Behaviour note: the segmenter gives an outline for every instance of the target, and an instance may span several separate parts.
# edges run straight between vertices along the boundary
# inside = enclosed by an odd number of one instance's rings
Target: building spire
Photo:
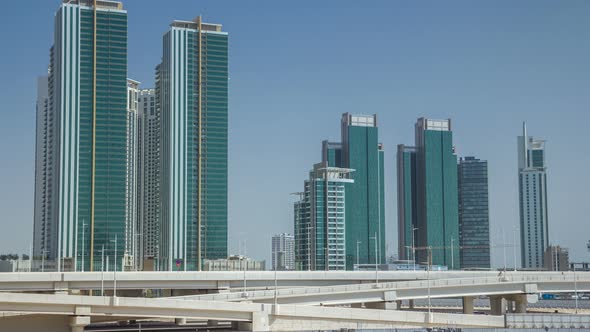
[[[528,148],[528,139],[527,134],[526,121],[523,121],[522,127],[523,133],[523,143],[524,163],[524,167],[527,168],[529,167]]]

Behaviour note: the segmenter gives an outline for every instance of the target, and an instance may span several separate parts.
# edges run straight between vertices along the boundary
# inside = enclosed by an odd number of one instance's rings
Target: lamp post
[[[515,226],[513,229],[513,245],[514,271],[517,271],[517,253],[516,246],[517,248],[516,241],[516,234],[518,230],[518,227]]]
[[[505,234],[503,228],[502,231],[502,245],[503,249],[504,267],[504,274],[506,274],[507,267],[506,256],[506,251]]]
[[[415,227],[413,227],[412,230],[412,250],[413,264],[413,268],[415,272],[416,270],[416,260],[415,253],[416,255],[415,244],[415,231],[419,229]]]
[[[82,232],[82,245],[84,249],[85,247],[85,228],[86,226],[85,219],[83,219]],[[83,248],[82,253],[82,262],[81,267],[83,273],[85,270],[85,251]]]
[[[360,254],[359,250],[359,246],[362,242],[359,240],[357,240],[356,243],[356,258],[357,270],[359,267],[359,254]]]
[[[113,276],[114,280],[113,289],[113,297],[116,297],[116,291],[117,281],[116,277],[117,269],[117,259],[118,261],[117,254],[117,246],[118,242],[117,238],[117,234],[115,234],[115,240],[110,240],[110,242],[114,242],[115,243],[114,258],[114,269]]]
[[[431,267],[432,259],[432,247],[428,245],[428,253],[427,272],[427,277],[428,305],[429,320],[430,320],[431,310],[431,296],[430,283],[430,279],[429,275]]]
[[[455,268],[455,255],[453,253],[453,243],[455,240],[451,235],[451,270],[454,270]]]
[[[104,244],[102,245],[101,254],[101,296],[104,296]]]
[[[377,253],[377,249],[378,243],[377,245],[378,237],[377,239],[377,234],[376,232],[374,237],[370,237],[370,239],[374,239],[375,243],[375,274],[376,286],[377,286],[379,281],[378,276],[378,270]]]
[[[576,268],[575,263],[573,266],[574,278],[575,298],[575,314],[578,314],[578,298],[577,285]]]
[[[44,249],[42,251],[42,259],[41,272],[44,272],[45,262],[45,257],[48,252],[48,250]]]

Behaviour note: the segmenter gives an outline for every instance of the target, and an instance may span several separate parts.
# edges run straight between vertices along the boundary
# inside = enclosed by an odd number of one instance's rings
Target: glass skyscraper
[[[104,246],[105,257],[111,257],[109,269],[121,269],[125,246],[126,212],[127,124],[127,13],[120,2],[110,1],[98,1],[80,0],[69,0],[62,3],[55,16],[54,43],[50,53],[48,88],[48,115],[52,128],[49,134],[51,157],[45,165],[45,175],[36,179],[48,185],[44,190],[51,193],[51,199],[44,207],[35,210],[35,229],[45,229],[43,241],[36,235],[33,252],[56,261],[57,270],[99,270],[101,266],[101,251]],[[44,158],[40,153],[44,149],[37,149],[37,159]]]
[[[227,158],[228,112],[228,35],[219,24],[203,23],[200,17],[192,21],[173,21],[169,31],[164,34],[162,63],[158,66],[156,88],[157,99],[161,109],[161,206],[161,241],[159,246],[160,268],[168,270],[201,270],[204,259],[212,260],[227,257]]]
[[[487,161],[478,159],[474,157],[465,157],[460,159],[458,166],[459,213],[459,227],[461,251],[460,250],[461,268],[490,268],[490,245],[489,222],[488,176],[488,166]]]
[[[138,149],[139,164],[138,171],[138,213],[140,234],[136,238],[140,259],[139,263],[142,269],[157,270],[157,261],[159,256],[160,230],[160,163],[160,136],[161,124],[160,109],[157,104],[155,89],[141,89],[138,93],[138,134],[139,138]],[[147,260],[152,260],[152,264],[145,264]]]
[[[398,146],[398,214],[399,246],[400,256],[409,258],[407,246],[414,246],[416,253],[416,263],[428,262],[428,247],[432,250],[432,264],[459,268],[459,246],[457,168],[457,158],[454,152],[452,141],[451,121],[419,118],[415,126],[415,133],[416,143],[415,147]],[[410,242],[415,228],[415,232],[414,245]]]
[[[415,260],[414,256],[415,252],[413,248],[416,244],[417,209],[417,201],[416,178],[417,174],[416,155],[416,148],[400,144],[397,148],[397,160],[398,208],[398,251],[400,260]]]
[[[365,264],[383,263],[385,259],[385,215],[384,192],[384,154],[383,147],[378,141],[377,115],[353,115],[345,112],[342,116],[341,125],[341,142],[322,141],[322,161],[320,165],[326,169],[345,170],[349,181],[338,186],[346,194],[344,203],[345,211],[345,268],[351,271],[356,263]],[[296,245],[300,253],[305,253],[307,242],[299,240],[307,230],[298,229],[298,219],[310,218],[305,212],[310,202],[306,195],[313,192],[312,188],[306,188],[310,185],[307,181],[303,199],[295,203]],[[311,264],[296,255],[298,263],[303,264],[305,270]],[[321,269],[319,264],[311,269]]]
[[[341,143],[336,143],[324,141],[322,147],[322,161],[330,166],[352,169],[354,172],[352,176],[355,183],[347,188],[346,205],[346,268],[352,270],[354,264],[373,264],[377,261],[380,265],[385,262],[385,212],[384,189],[384,153],[383,146],[378,140],[377,115],[356,115],[344,113],[341,120]],[[375,241],[377,241],[377,252],[375,253]],[[359,256],[357,260],[357,251]]]
[[[549,245],[548,222],[547,191],[547,177],[546,172],[547,168],[545,156],[545,141],[541,140],[536,140],[527,135],[526,124],[523,123],[523,136],[518,136],[518,163],[519,185],[520,229],[521,257],[521,263],[523,268],[542,268],[544,265],[544,252]]]
[[[346,270],[345,228],[348,226],[346,208],[348,191],[354,182],[350,177],[353,170],[334,167],[327,167],[324,163],[314,164],[314,169],[310,172],[309,179],[304,182],[304,191],[301,195],[301,199],[295,203],[295,254],[297,270]]]

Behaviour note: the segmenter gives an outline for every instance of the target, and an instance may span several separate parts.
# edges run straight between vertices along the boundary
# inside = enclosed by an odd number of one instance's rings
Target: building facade
[[[57,248],[57,229],[53,219],[54,215],[53,210],[54,206],[53,202],[55,195],[54,191],[55,187],[53,183],[55,179],[54,171],[55,167],[54,152],[55,154],[55,129],[54,116],[50,108],[48,76],[40,76],[37,81],[36,124],[35,178],[33,241],[34,245],[33,258],[37,260],[55,260]]]
[[[38,213],[48,215],[46,223],[55,241],[49,246],[37,239],[34,244],[36,254],[47,250],[47,258],[57,260],[57,270],[100,270],[103,264],[100,260],[103,247],[106,256],[110,256],[111,268],[121,270],[125,246],[126,214],[127,127],[127,13],[120,2],[110,1],[99,1],[77,0],[69,0],[62,3],[55,16],[54,44],[51,50],[48,84],[49,113],[54,127],[51,155],[53,159],[46,167],[51,176],[49,192],[53,193],[51,201]]]
[[[147,268],[144,264],[144,260],[151,260],[150,269],[156,269],[158,265],[153,263],[158,261],[159,255],[160,231],[160,170],[160,132],[161,128],[160,121],[160,113],[157,103],[155,89],[140,89],[138,93],[138,160],[138,193],[137,198],[139,226],[140,233],[137,239],[138,250],[140,255],[139,265],[142,270]]]
[[[139,110],[138,106],[139,86],[140,83],[128,78],[127,87],[127,136],[126,159],[127,166],[126,177],[126,196],[125,251],[123,268],[127,270],[141,270],[141,257],[138,240],[141,233],[140,227],[138,199],[139,185],[138,181],[139,177]]]
[[[549,244],[548,216],[547,197],[547,168],[545,154],[545,141],[535,139],[527,135],[526,124],[523,123],[523,136],[518,136],[518,167],[519,189],[520,232],[521,254],[521,263],[523,268],[542,268],[544,265],[544,253]]]
[[[460,255],[461,268],[490,268],[490,233],[488,180],[488,165],[487,161],[468,156],[460,159],[458,166],[459,219]]]
[[[257,261],[241,255],[233,255],[224,259],[204,260],[203,271],[262,271],[266,270],[266,266],[265,261]]]
[[[568,271],[570,267],[569,258],[569,250],[558,245],[549,245],[544,252],[544,268],[549,271]]]
[[[414,248],[416,244],[417,218],[417,194],[416,185],[417,169],[416,158],[417,156],[415,147],[408,146],[401,144],[397,148],[397,189],[398,211],[398,251],[400,260],[412,261],[416,260]]]
[[[272,270],[295,270],[295,251],[294,236],[286,233],[278,234],[272,237]]]
[[[385,212],[384,189],[384,153],[383,146],[378,140],[377,115],[356,115],[344,113],[341,120],[341,143],[324,141],[322,145],[322,162],[329,167],[336,167],[354,170],[353,176],[354,184],[347,187],[346,204],[346,269],[352,270],[354,264],[381,264],[385,262]],[[375,253],[375,240],[377,244],[377,249]]]
[[[354,182],[350,177],[353,170],[334,167],[326,167],[324,163],[315,164],[310,174],[309,179],[304,182],[304,191],[301,195],[301,199],[295,203],[295,250],[296,266],[298,270],[346,270],[346,217],[347,191]]]
[[[222,31],[219,24],[203,23],[200,17],[193,21],[174,21],[169,30],[164,34],[162,63],[158,66],[156,92],[161,114],[162,131],[160,144],[161,170],[160,197],[161,201],[160,216],[162,240],[159,246],[160,268],[167,270],[201,270],[205,259],[213,260],[227,257],[227,144],[228,112],[228,33]]]
[[[459,231],[457,165],[457,158],[454,152],[450,119],[444,120],[436,120],[424,118],[419,118],[415,126],[415,147],[398,146],[397,162],[398,168],[398,183],[398,204],[402,204],[398,215],[398,228],[400,232],[400,255],[404,257],[409,256],[407,246],[410,246],[410,238],[414,237],[413,251],[415,251],[417,264],[432,260],[430,264],[452,266],[456,269],[460,268],[459,245]]]

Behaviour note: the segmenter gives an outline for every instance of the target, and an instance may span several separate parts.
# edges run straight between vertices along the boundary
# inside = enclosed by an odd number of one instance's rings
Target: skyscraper
[[[140,89],[138,97],[138,137],[139,141],[138,146],[138,173],[138,213],[140,234],[136,240],[141,258],[140,264],[142,269],[154,269],[158,267],[153,264],[144,265],[146,259],[156,264],[159,256],[160,230],[160,170],[160,132],[161,128],[160,119],[160,111],[157,105],[155,89]]]
[[[402,257],[409,256],[407,246],[411,246],[410,241],[413,234],[415,246],[417,263],[428,262],[430,248],[432,256],[432,263],[438,265],[446,265],[453,268],[459,268],[459,241],[457,175],[457,161],[452,142],[451,121],[419,118],[415,126],[415,147],[398,146],[398,208],[398,224],[400,245],[399,250]]]
[[[42,260],[46,259],[51,260],[55,259],[57,240],[57,230],[54,229],[53,214],[52,210],[54,195],[53,191],[55,187],[53,183],[55,176],[53,172],[54,168],[54,159],[53,154],[55,150],[54,144],[55,140],[54,132],[55,128],[53,115],[50,109],[48,78],[47,76],[40,76],[37,81],[36,126],[35,191],[33,239],[34,246],[33,259]]]
[[[346,207],[348,191],[354,182],[350,177],[353,170],[335,167],[326,167],[324,163],[315,164],[309,175],[309,179],[304,182],[304,190],[299,201],[295,202],[295,251],[297,270],[346,270],[346,235],[345,230],[348,224],[346,220],[348,216]]]
[[[527,135],[526,123],[523,123],[523,136],[518,136],[518,162],[519,184],[521,260],[522,267],[527,268],[541,268],[544,266],[543,255],[549,244],[548,229],[547,184],[545,149],[543,140],[536,140]]]
[[[489,222],[488,176],[488,167],[487,161],[478,159],[474,157],[465,157],[460,159],[458,166],[459,215],[459,226],[460,244],[462,248],[460,251],[461,268],[490,268],[490,245]]]
[[[418,203],[416,198],[417,192],[416,175],[417,177],[416,152],[416,148],[400,144],[397,148],[397,185],[398,193],[397,197],[398,203],[398,248],[399,258],[403,260],[415,260],[415,252],[414,248],[416,244],[417,208]]]
[[[48,190],[54,194],[50,203],[37,213],[46,215],[46,229],[51,230],[49,238],[56,239],[51,245],[46,245],[37,237],[34,245],[36,254],[49,249],[47,256],[57,261],[57,269],[62,270],[97,270],[101,268],[100,253],[104,245],[105,256],[111,256],[109,269],[121,269],[125,246],[126,205],[127,65],[127,13],[120,2],[110,1],[66,0],[61,5],[55,16],[54,44],[51,50],[48,85],[49,116],[54,126],[51,150],[52,160],[46,165]]]
[[[385,263],[385,212],[384,189],[384,153],[382,144],[378,142],[377,115],[356,115],[344,113],[341,120],[341,143],[336,143],[324,141],[322,145],[322,162],[331,167],[339,167],[353,170],[354,185],[348,185],[346,199],[346,266],[350,271],[356,263],[364,264]],[[376,240],[378,249],[375,254],[375,242]],[[357,246],[359,257],[357,261]]]
[[[138,107],[139,85],[141,83],[128,78],[127,89],[127,140],[126,161],[127,165],[126,178],[126,211],[125,234],[125,245],[124,268],[138,270],[141,266],[141,257],[138,244],[138,238],[141,233],[138,215],[139,210],[138,205],[140,203],[137,198],[139,189],[138,181],[139,177],[139,111]]]
[[[164,34],[162,63],[158,66],[156,92],[161,111],[162,136],[161,145],[161,232],[162,240],[159,247],[161,268],[169,270],[201,270],[204,259],[227,258],[227,140],[228,118],[228,35],[219,24],[203,23],[200,17],[192,21],[173,21],[169,31]]]
[[[295,270],[295,259],[294,236],[290,234],[284,233],[283,233],[272,236],[272,270]]]

